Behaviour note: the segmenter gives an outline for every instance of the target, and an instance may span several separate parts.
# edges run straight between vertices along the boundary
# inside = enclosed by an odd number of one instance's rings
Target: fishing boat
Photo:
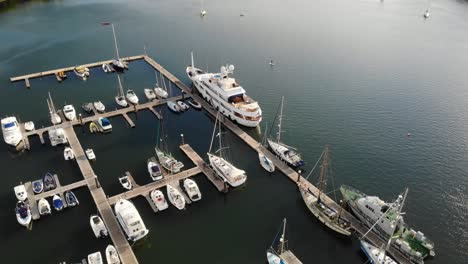
[[[33,192],[36,194],[42,193],[43,189],[44,191],[44,187],[43,180],[41,179],[34,181],[32,183],[33,188]]]
[[[57,187],[54,175],[52,173],[48,172],[47,172],[44,177],[43,179],[44,187],[44,191],[47,191],[55,189]]]
[[[170,110],[176,113],[178,113],[182,111],[182,110],[178,104],[174,101],[167,101],[167,105]]]
[[[88,260],[88,264],[103,264],[103,261],[102,256],[100,252],[94,252],[96,253],[89,254],[87,258]]]
[[[17,199],[17,200],[21,201],[25,201],[28,197],[27,198],[27,193],[24,185],[19,185],[14,187],[14,192]]]
[[[103,113],[105,110],[105,105],[100,101],[95,101],[97,102],[93,102],[93,105],[96,110],[97,111]]]
[[[116,96],[115,95],[115,100],[118,105],[125,108],[126,106],[127,108],[128,104],[127,100],[126,100],[124,95],[123,88],[121,81],[120,76],[121,75],[117,74],[119,87],[118,88],[118,92]]]
[[[281,235],[278,240],[279,231],[274,239],[271,246],[266,252],[267,258],[267,262],[270,264],[289,264],[288,260],[296,264],[303,264],[291,251],[287,249],[287,241],[285,240],[286,222],[286,217],[281,226],[282,231]],[[275,248],[276,243],[277,245],[278,243],[277,250]]]
[[[208,156],[210,166],[214,169],[215,173],[231,186],[236,187],[240,186],[246,182],[247,178],[245,171],[237,168],[230,162],[226,160],[223,156],[222,138],[221,127],[221,122],[219,119],[219,111],[216,116],[213,132],[212,138],[209,150],[207,154]],[[212,153],[211,152],[215,138],[218,137],[219,141],[219,146],[218,150]],[[216,135],[216,128],[218,124],[219,131]]]
[[[129,176],[122,176],[124,177],[119,177],[119,181],[124,189],[129,190],[130,190],[134,187],[133,186],[131,182],[128,177]]]
[[[146,98],[151,101],[155,99],[156,99],[156,95],[153,89],[145,88],[144,91]]]
[[[100,127],[101,127],[103,133],[104,132],[108,132],[112,131],[112,126],[108,118],[103,117],[99,117],[97,122]]]
[[[126,94],[126,98],[128,101],[129,102],[135,105],[138,104],[139,100],[136,94],[133,90],[127,90]]]
[[[107,264],[117,264],[121,263],[116,249],[113,245],[108,245],[106,248],[106,256]]]
[[[147,160],[147,166],[148,172],[153,181],[155,181],[163,179],[163,175],[161,170],[154,157]]]
[[[59,195],[54,195],[53,198],[53,205],[55,210],[57,211],[61,211],[64,207],[63,201]]]
[[[75,66],[75,68],[73,70],[76,75],[81,79],[85,81],[90,75],[89,70],[87,67],[81,66]]]
[[[107,63],[103,63],[105,64],[102,64],[102,69],[105,73],[109,73],[113,71],[112,67],[108,64]]]
[[[184,167],[183,163],[177,160],[170,154],[160,149],[156,145],[155,150],[156,154],[160,164],[162,165],[162,167],[169,171],[171,173],[178,173]]]
[[[198,110],[202,109],[202,108],[201,104],[197,102],[192,99],[188,101],[188,104],[192,106],[193,108]]]
[[[25,130],[29,132],[30,131],[36,130],[35,129],[35,125],[33,121],[29,121],[25,123],[24,122],[24,126]]]
[[[93,150],[91,149],[86,149],[85,153],[89,161],[90,160],[95,161],[96,159],[96,157]]]
[[[156,71],[155,70],[155,75],[156,81],[154,89],[154,91],[157,97],[164,99],[168,98],[168,93],[165,88],[165,83],[163,78],[161,74],[162,87],[160,87],[158,82],[157,75]]]
[[[91,215],[90,218],[90,224],[94,234],[96,238],[100,238],[103,237],[108,236],[108,231],[104,223],[101,218],[97,215]]]
[[[257,101],[248,96],[245,89],[240,85],[239,85],[235,79],[230,76],[234,70],[234,66],[230,65],[222,66],[219,73],[206,73],[194,66],[193,53],[191,55],[191,66],[186,67],[186,74],[192,81],[195,87],[204,99],[225,116],[241,125],[249,127],[257,127],[260,123],[262,119],[262,111]]]
[[[30,207],[22,201],[18,201],[16,205],[15,211],[17,220],[20,225],[25,226],[29,226],[29,225],[31,222],[32,217]]]
[[[279,122],[278,123],[278,130],[276,136],[276,141],[271,140],[267,139],[268,144],[273,151],[280,159],[284,161],[291,166],[296,168],[301,166],[305,164],[300,155],[296,149],[281,142],[281,132],[283,132],[281,127],[282,125],[283,109],[284,97],[282,97],[281,102],[280,109],[280,113],[278,117]]]
[[[38,209],[39,213],[41,216],[50,215],[52,213],[51,208],[49,203],[45,198],[41,198],[38,202]]]
[[[162,191],[158,190],[153,190],[152,192],[151,190],[150,196],[158,211],[160,211],[164,210],[168,208],[168,204]]]
[[[258,157],[261,165],[265,170],[271,173],[275,171],[275,166],[274,164],[263,152],[259,151],[258,153]],[[267,132],[267,124],[265,124],[265,130],[264,135],[262,138],[261,145],[265,147],[267,146],[266,141],[268,133]]]
[[[65,147],[64,152],[64,159],[67,160],[73,160],[75,157],[74,152],[71,147]]]
[[[198,186],[194,180],[188,178],[183,181],[183,185],[184,189],[188,196],[190,200],[194,202],[197,201],[201,200],[202,196]]]
[[[69,121],[72,121],[76,119],[76,112],[74,107],[72,106],[74,105],[65,105],[63,109],[64,115]]]
[[[22,134],[18,123],[16,117],[12,116],[13,117],[8,117],[1,119],[1,123],[3,136],[5,143],[15,148],[20,145],[20,144],[23,140]]]
[[[93,108],[93,103],[87,102],[89,103],[84,103],[82,106],[82,108],[85,112],[90,113],[92,112]]]
[[[135,242],[145,237],[149,232],[144,223],[139,213],[133,204],[129,200],[121,199],[117,201],[114,207],[115,214],[126,235],[129,240]]]
[[[391,236],[393,240],[391,247],[398,251],[416,263],[423,263],[425,258],[429,256],[435,256],[434,246],[436,245],[431,241],[421,232],[415,230],[405,223],[402,215],[398,217],[398,208],[391,203],[387,203],[376,196],[370,196],[352,187],[343,185],[340,189],[344,200],[351,209],[351,210],[363,224],[370,228],[372,227],[372,231],[386,241]],[[403,197],[401,194],[397,200],[398,206],[403,203]],[[396,226],[395,231],[392,230]]]
[[[79,205],[79,201],[74,193],[70,190],[70,191],[65,192],[65,196],[66,202],[69,207],[73,207]]]
[[[326,146],[319,159],[322,159],[321,169],[319,181],[318,186],[319,192],[317,196],[311,191],[309,190],[308,185],[298,181],[299,190],[303,199],[305,203],[308,208],[317,219],[331,229],[338,233],[348,236],[351,234],[351,228],[350,223],[341,217],[342,208],[340,207],[338,211],[328,205],[323,201],[322,196],[324,191],[326,191],[326,186],[327,176],[330,169],[329,158],[328,146]]]
[[[182,111],[188,110],[189,108],[189,106],[182,101],[177,101],[177,103]]]
[[[48,94],[47,105],[48,103],[49,112],[51,120],[51,123],[54,125],[60,124],[62,122],[61,118],[58,114],[57,112],[51,96],[50,91]]]
[[[169,199],[170,203],[178,209],[181,210],[185,208],[185,204],[186,204],[185,200],[181,193],[175,188],[169,184],[165,187],[167,187],[168,201]]]

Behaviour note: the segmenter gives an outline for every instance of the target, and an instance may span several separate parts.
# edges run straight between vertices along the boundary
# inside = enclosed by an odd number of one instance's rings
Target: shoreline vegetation
[[[30,3],[36,3],[49,2],[52,0],[0,0],[0,13],[6,12],[15,8],[23,6]]]

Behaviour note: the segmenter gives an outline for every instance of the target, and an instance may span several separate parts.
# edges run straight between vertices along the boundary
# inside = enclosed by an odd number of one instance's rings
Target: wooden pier
[[[291,264],[302,264],[302,263],[290,250],[286,250],[280,255],[281,259],[285,260],[286,263]]]

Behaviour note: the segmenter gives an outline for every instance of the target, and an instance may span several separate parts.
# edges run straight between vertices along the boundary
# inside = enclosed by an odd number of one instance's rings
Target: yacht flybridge
[[[192,81],[194,85],[203,98],[225,116],[241,125],[249,127],[257,127],[260,123],[262,119],[262,111],[258,103],[247,95],[243,87],[238,84],[235,79],[229,76],[234,70],[234,65],[227,65],[221,67],[220,73],[206,73],[200,69],[194,67],[193,53],[191,53],[192,64],[185,69],[188,76]]]
[[[131,240],[135,242],[141,239],[146,236],[149,232],[144,223],[139,213],[134,205],[130,201],[123,199],[119,199],[114,207],[115,213],[119,222],[126,234],[129,240]]]

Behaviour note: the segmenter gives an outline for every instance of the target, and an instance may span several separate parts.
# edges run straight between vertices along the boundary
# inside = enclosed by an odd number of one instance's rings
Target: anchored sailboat
[[[175,159],[167,150],[167,146],[163,140],[162,138],[165,134],[162,121],[161,120],[160,127],[160,136],[158,135],[159,141],[158,139],[158,143],[155,147],[155,150],[157,158],[161,166],[172,174],[173,173],[179,173],[182,168],[185,167],[183,163]]]
[[[341,215],[342,209],[340,206],[339,212],[322,201],[321,197],[323,193],[326,189],[326,179],[328,171],[329,163],[328,146],[326,146],[319,160],[323,157],[319,182],[319,192],[318,196],[311,192],[306,185],[302,183],[297,183],[302,197],[305,203],[309,209],[317,219],[331,229],[341,234],[348,236],[351,234],[350,229],[350,224],[345,220],[340,217]]]
[[[47,104],[48,104],[51,121],[52,124],[55,125],[59,124],[62,122],[61,118],[57,113],[55,106],[54,106],[50,92],[48,93],[49,99],[48,97]]]
[[[274,172],[275,168],[275,166],[271,160],[263,153],[260,150],[258,153],[258,157],[261,165],[265,170],[271,173],[272,172]],[[264,135],[262,139],[261,144],[262,146],[266,146],[267,130],[267,122],[265,125],[265,130]]]
[[[282,233],[280,238],[279,239],[279,243],[278,248],[276,251],[274,247],[277,242],[278,235],[278,233],[269,249],[267,251],[267,260],[269,264],[288,264],[286,257],[286,255],[288,259],[294,260],[294,263],[300,264],[301,262],[296,258],[292,252],[287,249],[286,244],[287,246],[287,242],[285,239],[286,222],[286,218],[284,218],[282,225]]]
[[[117,42],[115,31],[115,29],[113,23],[107,22],[102,22],[101,25],[108,26],[106,25],[111,25],[113,34],[114,43],[115,47],[116,57],[111,63],[112,63],[112,67],[117,71],[124,71],[124,69],[128,68],[128,64],[120,58]]]

